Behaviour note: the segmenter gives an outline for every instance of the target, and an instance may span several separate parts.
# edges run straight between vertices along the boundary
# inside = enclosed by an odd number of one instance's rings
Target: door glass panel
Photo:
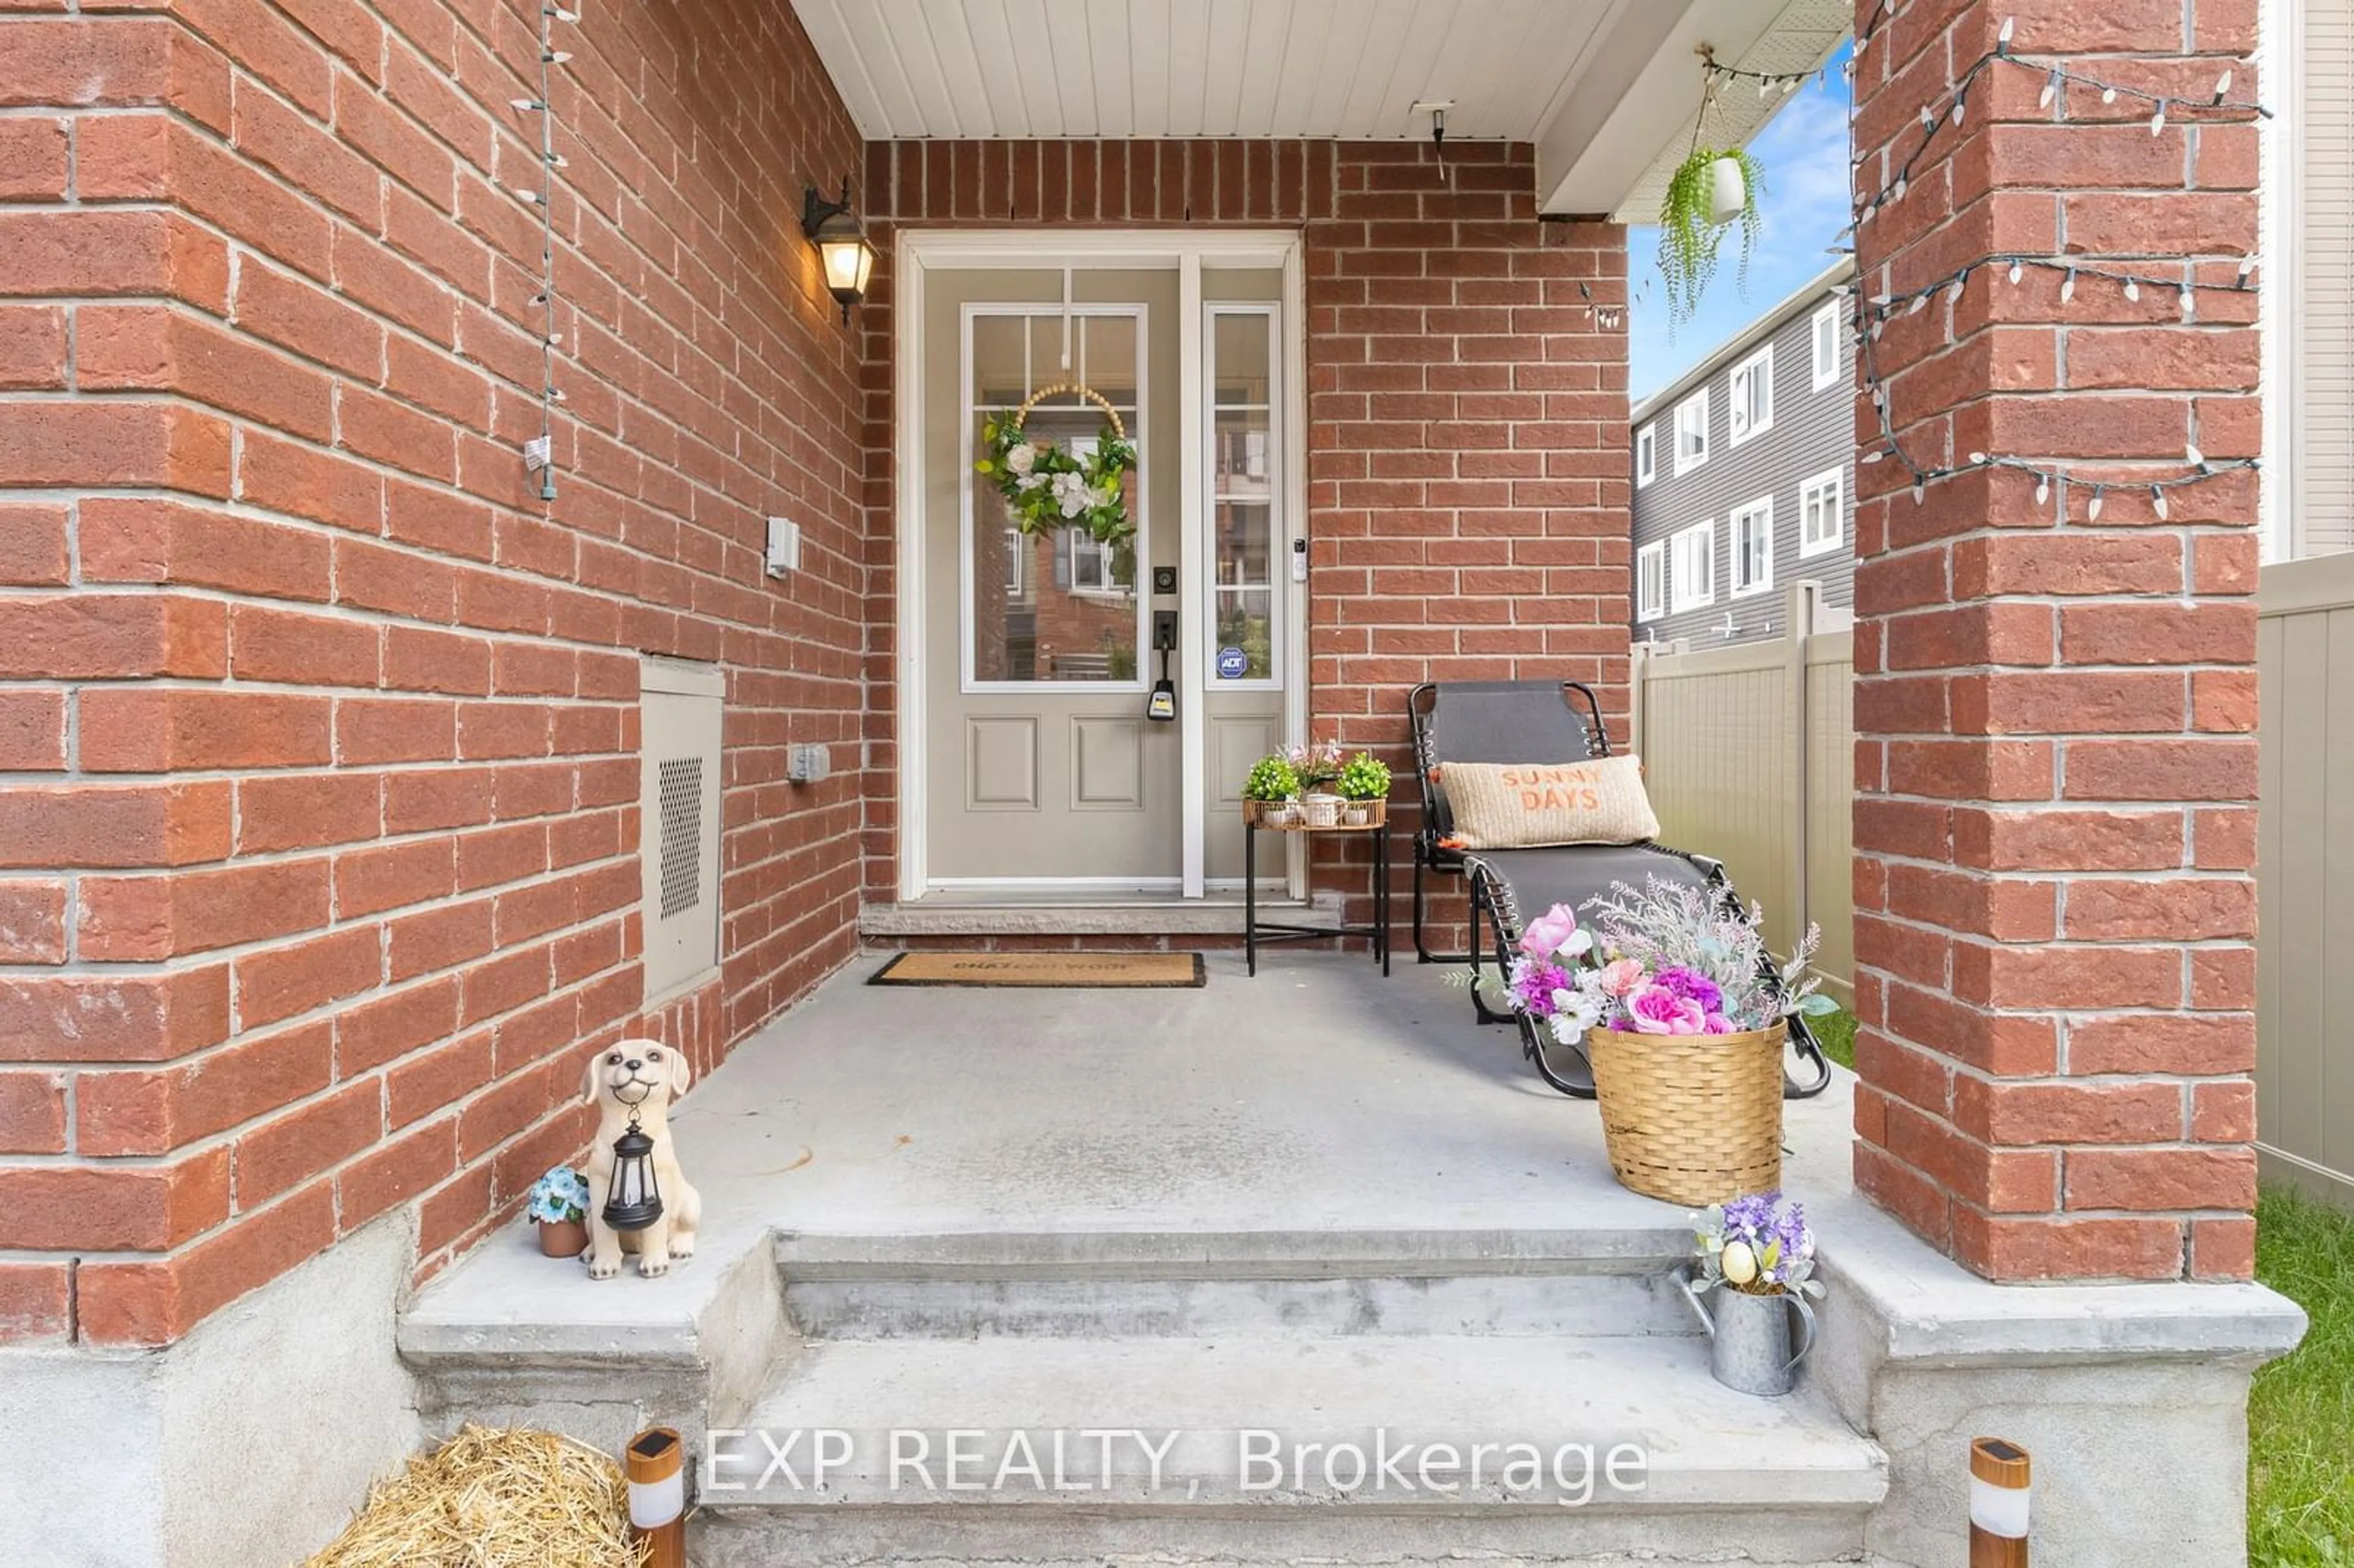
[[[1270,318],[1266,313],[1225,312],[1214,314],[1212,344],[1216,400],[1221,406],[1268,402]]]
[[[981,314],[972,320],[972,377],[970,398],[977,409],[992,409],[1016,405],[1023,395],[1027,364],[1024,323],[1021,317]]]
[[[1136,408],[1139,368],[1137,324],[1133,317],[1093,316],[1081,318],[1076,338],[1075,357],[1078,357],[1085,382],[1121,409],[1124,417]]]
[[[1212,442],[1209,485],[1213,529],[1208,554],[1214,623],[1209,675],[1217,683],[1272,681],[1278,673],[1274,615],[1278,463],[1270,376],[1272,316],[1260,310],[1213,310],[1209,334]]]
[[[1049,385],[1077,380],[1108,400],[1140,451],[1139,467],[1126,481],[1129,514],[1139,528],[1134,543],[1115,547],[1099,544],[1081,526],[1025,536],[1015,524],[1015,514],[992,479],[967,469],[972,526],[968,530],[971,674],[976,682],[1133,683],[1139,679],[1140,611],[1137,563],[1144,537],[1141,412],[1136,402],[1141,318],[1133,312],[1075,313],[1070,322],[1070,369],[1063,368],[1065,317],[1058,306],[1040,312],[995,312],[973,317],[967,415],[975,453],[984,449],[984,426],[1012,416],[1023,402]],[[1097,404],[1067,392],[1039,401],[1023,428],[1034,443],[1050,444],[1084,461],[1096,448],[1108,419]]]
[[[1267,505],[1225,498],[1215,507],[1216,523],[1213,565],[1217,587],[1224,588],[1251,586],[1263,587],[1270,585],[1270,513]]]

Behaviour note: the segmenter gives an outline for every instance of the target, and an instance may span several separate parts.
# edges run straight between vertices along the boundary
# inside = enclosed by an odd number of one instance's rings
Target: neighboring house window
[[[1705,387],[1677,406],[1674,411],[1674,472],[1679,476],[1704,463],[1708,456],[1709,393]]]
[[[1840,375],[1838,344],[1840,306],[1837,302],[1823,305],[1814,313],[1811,323],[1811,383],[1813,390],[1821,390],[1836,382]]]
[[[1003,530],[1006,558],[1005,591],[1008,598],[1019,599],[1024,597],[1027,558],[1031,540],[1016,527]]]
[[[1736,599],[1761,592],[1772,585],[1773,502],[1769,494],[1734,511],[1729,518],[1731,578],[1728,596]]]
[[[1670,579],[1672,609],[1678,613],[1712,605],[1715,599],[1713,569],[1713,524],[1712,519],[1681,530],[1670,538]]]
[[[1843,474],[1838,468],[1808,479],[1799,489],[1799,556],[1804,558],[1838,548],[1843,541]]]
[[[1773,421],[1773,349],[1770,344],[1734,367],[1731,375],[1729,392],[1729,437],[1731,445],[1737,446],[1771,428]]]
[[[1641,547],[1637,553],[1637,619],[1640,621],[1655,620],[1666,611],[1666,592],[1667,541],[1659,541]]]
[[[1635,482],[1638,488],[1649,484],[1656,476],[1656,424],[1647,425],[1636,434]]]
[[[1121,590],[1112,577],[1110,548],[1094,538],[1084,527],[1073,526],[1062,530],[1067,554],[1069,587],[1072,591],[1086,593],[1115,593]]]

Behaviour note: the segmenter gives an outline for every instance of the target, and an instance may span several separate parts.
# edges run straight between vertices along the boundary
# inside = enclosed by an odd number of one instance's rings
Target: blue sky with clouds
[[[1672,326],[1655,262],[1659,230],[1650,225],[1630,228],[1630,395],[1637,402],[1672,380],[1829,265],[1849,219],[1848,119],[1851,94],[1842,70],[1849,50],[1843,45],[1819,84],[1811,79],[1796,92],[1750,145],[1766,170],[1768,189],[1762,204],[1763,228],[1744,291],[1738,280],[1738,233],[1727,235],[1722,265],[1691,319]],[[1728,90],[1755,90],[1734,83]]]

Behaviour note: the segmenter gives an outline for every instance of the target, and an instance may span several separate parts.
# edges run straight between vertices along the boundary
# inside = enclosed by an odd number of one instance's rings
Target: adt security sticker
[[[1247,674],[1248,662],[1245,651],[1238,647],[1228,646],[1219,649],[1216,662],[1216,673],[1221,679],[1232,680],[1244,678]]]

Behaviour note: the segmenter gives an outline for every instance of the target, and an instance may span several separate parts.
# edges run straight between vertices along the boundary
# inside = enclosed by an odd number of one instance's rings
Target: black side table
[[[1372,938],[1373,956],[1385,978],[1391,974],[1391,865],[1389,829],[1384,819],[1359,826],[1340,825],[1312,827],[1299,821],[1263,829],[1278,834],[1371,836],[1374,848],[1372,890],[1375,912],[1373,923],[1313,926],[1261,921],[1257,911],[1256,842],[1262,827],[1255,803],[1246,809],[1246,942],[1247,972],[1254,977],[1259,943],[1362,935]]]

